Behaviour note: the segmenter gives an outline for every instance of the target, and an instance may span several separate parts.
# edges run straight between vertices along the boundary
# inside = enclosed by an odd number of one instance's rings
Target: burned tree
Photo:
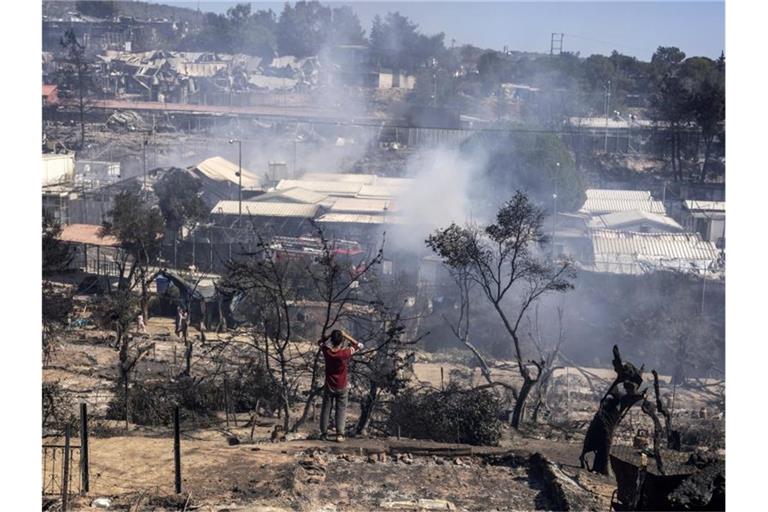
[[[283,430],[287,431],[290,424],[290,414],[291,398],[298,384],[298,379],[306,376],[301,367],[304,360],[300,352],[308,350],[294,335],[294,320],[291,310],[292,305],[297,299],[301,270],[295,261],[279,259],[268,242],[260,238],[255,252],[249,254],[247,259],[230,263],[224,286],[242,294],[246,303],[248,321],[253,327],[251,335],[247,341],[233,338],[259,352],[267,373],[271,376],[280,395],[280,410],[283,421]]]
[[[564,292],[572,288],[571,280],[574,276],[569,262],[548,262],[536,255],[536,246],[547,240],[542,231],[544,211],[532,204],[525,193],[518,191],[512,199],[504,204],[497,214],[496,223],[481,228],[475,225],[460,226],[453,224],[430,235],[426,243],[454,273],[464,273],[467,281],[475,284],[500,318],[508,335],[513,343],[516,362],[523,384],[517,393],[511,423],[514,428],[518,429],[523,419],[526,399],[541,373],[541,363],[537,361],[525,361],[522,353],[520,328],[527,311],[541,296],[549,292]],[[508,306],[508,298],[515,293],[519,296],[513,309]]]
[[[72,293],[64,287],[55,286],[52,282],[44,280],[42,287],[42,332],[43,366],[47,365],[58,342],[59,336],[68,324],[69,316],[73,308]],[[42,272],[44,277],[51,275],[66,269],[72,259],[70,248],[60,240],[61,226],[45,212],[43,212],[42,237]]]
[[[117,394],[122,396],[123,411],[126,424],[129,420],[129,393],[130,377],[137,364],[151,349],[151,343],[137,343],[127,332],[130,325],[136,318],[140,311],[138,298],[129,290],[116,290],[102,298],[97,307],[97,315],[103,326],[114,329],[116,334],[116,343],[115,347],[118,352],[118,362],[117,367],[118,371]]]
[[[325,337],[348,316],[354,306],[364,305],[372,296],[370,288],[372,277],[383,261],[384,238],[378,249],[371,254],[349,255],[338,249],[333,241],[327,239],[323,231],[318,226],[317,233],[321,243],[321,252],[306,269],[311,285],[309,296],[321,305],[322,310],[320,336]],[[307,419],[316,399],[324,388],[321,384],[321,350],[316,350],[309,366],[311,370],[311,383],[302,414],[292,430],[299,428]]]
[[[385,300],[371,301],[364,314],[352,316],[351,321],[356,331],[362,334],[357,337],[365,343],[365,349],[358,353],[352,363],[351,370],[353,387],[361,393],[361,412],[355,429],[356,435],[367,435],[374,413],[378,410],[383,397],[396,395],[406,387],[415,356],[411,350],[426,334],[413,338],[409,337],[408,323],[416,320],[405,316],[406,310],[402,303],[394,307]],[[402,297],[395,291],[395,301]]]
[[[614,344],[613,351],[613,365],[616,377],[607,391],[600,401],[599,406],[588,428],[580,457],[581,467],[591,471],[607,475],[609,458],[615,429],[632,406],[645,399],[645,392],[640,393],[639,389],[643,382],[642,376],[643,368],[638,369],[631,363],[622,361],[618,347]],[[587,465],[586,457],[587,453],[594,453],[594,460],[591,468]]]
[[[538,352],[541,364],[541,371],[535,387],[536,396],[535,401],[533,406],[532,419],[535,424],[538,420],[539,414],[542,409],[547,409],[546,397],[549,389],[549,385],[556,370],[563,367],[557,365],[560,355],[560,351],[564,338],[563,324],[562,320],[563,316],[563,310],[559,307],[557,308],[558,330],[557,336],[554,342],[551,346],[547,347],[541,333],[539,321],[539,308],[537,303],[534,315],[534,332],[529,335]]]

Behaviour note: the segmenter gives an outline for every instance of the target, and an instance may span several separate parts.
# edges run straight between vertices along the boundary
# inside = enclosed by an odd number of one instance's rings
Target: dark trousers
[[[337,434],[343,435],[345,431],[345,426],[346,410],[348,398],[348,389],[338,390],[332,389],[326,385],[324,389],[323,396],[320,424],[320,429],[322,434],[326,434],[327,432],[331,408],[331,401],[335,402],[335,410],[336,430]]]

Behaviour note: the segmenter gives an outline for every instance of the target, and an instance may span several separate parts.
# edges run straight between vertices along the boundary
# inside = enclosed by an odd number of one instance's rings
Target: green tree
[[[356,13],[349,6],[341,6],[332,9],[332,15],[329,28],[329,35],[325,43],[332,45],[361,45],[366,44],[365,32],[362,28],[360,21]]]
[[[45,209],[42,216],[42,271],[44,276],[64,270],[73,259],[70,248],[59,239],[62,229],[60,225]]]
[[[578,209],[583,203],[585,196],[585,184],[581,174],[577,170],[571,153],[557,136],[543,133],[499,132],[480,134],[469,139],[462,145],[462,151],[471,154],[475,152],[487,155],[484,176],[494,194],[499,194],[495,199],[500,200],[517,189],[525,190],[531,199],[540,204],[550,205],[552,198],[552,193],[557,193],[558,211],[572,211]]]
[[[370,36],[370,49],[372,61],[383,67],[404,70],[412,73],[419,67],[428,63],[433,59],[440,61],[445,58],[444,33],[431,36],[427,36],[420,33],[417,25],[398,12],[387,14],[383,21],[378,15],[373,20]]]
[[[202,186],[200,182],[183,169],[174,168],[168,171],[153,187],[158,200],[158,205],[163,216],[167,229],[178,236],[183,227],[190,227],[199,222],[205,221],[208,217],[209,210],[201,196]]]
[[[115,198],[113,208],[108,212],[109,220],[104,222],[101,231],[102,236],[110,235],[117,238],[124,253],[123,259],[117,262],[120,273],[119,289],[124,290],[131,290],[138,284],[141,290],[141,309],[145,319],[148,319],[148,293],[149,265],[158,254],[164,227],[163,218],[159,208],[151,206],[142,196],[139,190],[129,190],[118,194]]]
[[[322,5],[317,1],[299,1],[292,7],[287,1],[280,15],[277,26],[277,42],[279,55],[292,55],[299,58],[316,55],[323,46],[327,38],[331,20],[331,9]]]
[[[67,52],[65,57],[62,61],[58,71],[60,90],[61,96],[67,99],[74,99],[78,109],[81,129],[80,146],[85,144],[85,116],[90,104],[89,99],[96,89],[90,67],[90,60],[86,57],[86,46],[79,42],[74,29],[69,28],[61,39],[61,45]]]
[[[109,0],[101,0],[97,1],[91,0],[80,0],[75,3],[75,7],[78,12],[84,15],[107,19],[112,19],[118,15],[119,11],[115,1]]]

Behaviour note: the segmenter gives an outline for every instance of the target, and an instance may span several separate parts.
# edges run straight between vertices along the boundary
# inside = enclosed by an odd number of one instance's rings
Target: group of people
[[[175,334],[185,340],[187,339],[189,320],[189,310],[178,305],[177,309],[177,313],[175,321]],[[147,334],[146,324],[143,313],[141,313],[136,317],[137,327],[137,332],[141,334]]]

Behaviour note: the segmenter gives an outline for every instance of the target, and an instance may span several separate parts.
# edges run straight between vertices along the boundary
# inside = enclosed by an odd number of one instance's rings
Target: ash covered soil
[[[305,439],[317,430],[317,420],[310,421],[305,430],[286,442],[268,442],[277,418],[259,417],[251,437],[248,414],[238,415],[237,424],[226,427],[223,417],[215,428],[183,424],[181,437],[183,494],[174,495],[173,439],[170,428],[129,425],[126,430],[123,422],[103,419],[116,375],[117,354],[106,331],[76,329],[58,349],[43,372],[44,382],[57,382],[64,389],[91,404],[90,471],[91,493],[73,500],[72,510],[90,510],[94,498],[110,498],[110,510],[280,511],[435,510],[555,510],[564,508],[548,479],[542,477],[540,464],[532,463],[533,454],[542,454],[558,471],[573,510],[609,510],[615,480],[581,470],[577,465],[585,426],[565,431],[542,426],[515,433],[506,427],[499,447],[480,447],[391,438],[358,438],[339,443]],[[165,336],[173,327],[171,319],[154,318],[149,321],[149,335],[156,344],[155,352],[136,369],[141,378],[163,375],[172,369],[175,354],[180,365],[182,344],[172,336]],[[416,379],[439,385],[440,368],[449,364],[426,356],[416,367]],[[588,418],[594,411],[597,400],[576,400],[587,391],[573,387],[571,413],[575,418]],[[631,439],[617,432],[617,443],[631,443]],[[502,365],[493,371],[501,378],[508,370]],[[62,442],[59,438],[43,437],[44,444]],[[354,422],[355,407],[351,404],[349,423]],[[195,352],[194,365],[202,349]]]

